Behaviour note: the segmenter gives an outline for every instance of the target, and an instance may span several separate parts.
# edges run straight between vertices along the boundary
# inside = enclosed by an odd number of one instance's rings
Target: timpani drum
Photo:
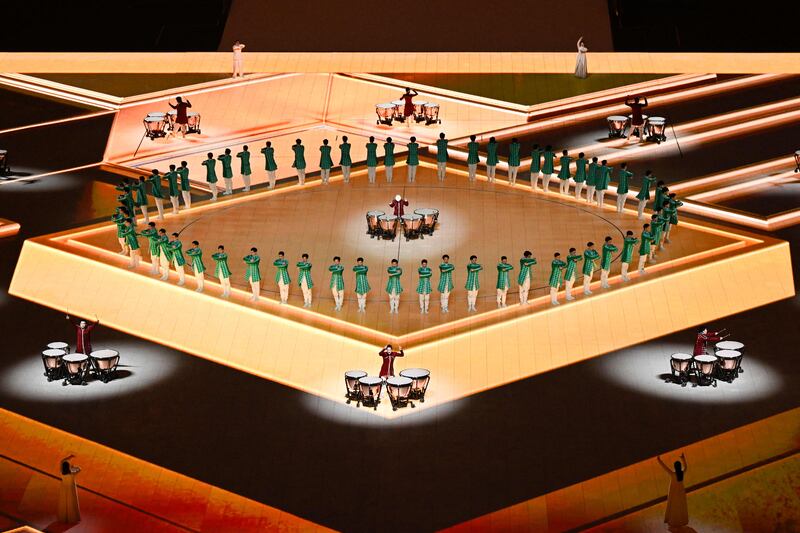
[[[416,368],[412,368],[400,371],[400,376],[410,378],[412,381],[412,385],[409,398],[414,399],[418,399],[422,402],[424,402],[426,391],[430,381],[430,371],[426,369]]]
[[[367,376],[367,372],[359,370],[352,370],[344,373],[344,380],[345,378],[347,405],[353,400],[360,401],[360,396],[359,379]]]
[[[68,353],[62,349],[48,348],[42,352],[42,358],[45,370],[44,374],[47,378],[48,382],[62,378],[64,369],[63,358]]]
[[[89,358],[87,355],[79,353],[65,354],[62,359],[66,370],[66,375],[62,385],[66,386],[67,384],[78,385],[87,385],[85,378],[89,367]]]
[[[440,107],[439,104],[433,103],[423,103],[423,114],[425,121],[426,125],[430,125],[436,123],[441,124],[441,120],[439,117],[439,111]]]
[[[738,376],[738,370],[742,356],[741,352],[734,350],[719,350],[714,354],[718,359],[718,371],[722,379],[724,379],[730,383]]]
[[[114,377],[119,360],[119,354],[117,351],[109,349],[104,349],[91,352],[90,359],[93,370],[102,382],[106,383]]]
[[[383,124],[391,126],[393,122],[395,115],[395,104],[391,103],[380,103],[375,106],[378,118],[376,122],[377,125]]]
[[[403,230],[407,241],[412,238],[416,238],[420,236],[420,231],[423,217],[418,214],[408,214],[401,217],[402,220]]]
[[[422,223],[420,229],[421,233],[432,235],[435,229],[439,214],[439,210],[432,208],[421,208],[415,210],[414,213],[422,216]]]
[[[678,383],[682,386],[685,386],[689,379],[689,374],[691,369],[692,357],[690,354],[680,353],[676,353],[671,355],[670,363],[672,376],[672,381]]]
[[[637,129],[638,131],[637,133],[640,138],[644,138],[646,134],[649,116],[647,115],[642,115],[643,124],[634,126],[632,122],[632,115],[628,115],[627,119],[629,120],[630,127],[633,129]]]
[[[734,350],[740,352],[743,357],[746,346],[741,342],[737,341],[731,341],[725,340],[718,342],[715,346],[715,351],[724,350]],[[738,361],[738,372],[740,373],[745,372],[741,366],[742,357],[740,357]]]
[[[359,386],[361,401],[362,404],[368,407],[374,407],[372,408],[377,411],[377,407],[380,402],[380,397],[383,385],[383,381],[380,377],[370,376],[359,378]]]
[[[201,133],[200,124],[201,116],[199,112],[187,112],[187,133],[194,133],[199,134]]]
[[[387,392],[394,411],[401,407],[405,407],[410,403],[413,409],[414,406],[410,400],[410,394],[413,382],[412,379],[405,377],[400,376],[396,377],[389,377],[386,381]]]
[[[414,110],[414,119],[417,123],[421,122],[425,120],[424,110],[424,106],[428,104],[428,102],[422,101],[413,102]]]
[[[662,117],[652,117],[647,119],[645,129],[648,141],[658,143],[666,141],[665,128],[666,130],[666,118]]]
[[[404,110],[405,106],[405,100],[396,100],[391,102],[394,107],[394,120],[400,122],[404,122],[405,120]]]
[[[382,237],[389,238],[394,241],[397,231],[398,217],[394,215],[389,215],[387,214],[378,216],[378,220]]]
[[[608,130],[608,138],[620,138],[624,136],[625,129],[628,121],[627,117],[619,115],[613,115],[607,117]]]
[[[47,345],[47,348],[50,349],[62,350],[66,353],[70,353],[70,348],[68,343],[60,341],[55,341],[57,342],[52,342]]]
[[[703,354],[694,357],[695,368],[697,369],[698,385],[710,385],[717,386],[716,380],[714,377],[717,366],[717,359],[714,355]]]
[[[381,230],[379,222],[379,217],[386,214],[382,211],[373,210],[366,213],[366,218],[368,226],[367,234],[369,234],[371,238],[381,235]]]
[[[166,123],[163,116],[162,117],[156,116],[146,116],[143,122],[145,129],[145,135],[152,140],[153,139],[166,136]]]

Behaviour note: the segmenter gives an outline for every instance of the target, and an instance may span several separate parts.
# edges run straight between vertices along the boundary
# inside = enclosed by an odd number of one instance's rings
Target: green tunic
[[[617,252],[618,248],[614,245],[609,243],[605,243],[602,248],[602,253],[600,265],[602,270],[610,271],[613,254]]]
[[[496,166],[499,160],[497,155],[498,145],[496,142],[494,143],[491,142],[487,144],[487,153],[486,166]]]
[[[648,176],[644,175],[642,179],[642,185],[640,190],[636,197],[637,199],[646,201],[650,199],[650,188],[652,184],[656,178],[652,176]]]
[[[593,249],[586,249],[584,252],[584,262],[582,272],[585,275],[590,275],[594,272],[596,264],[595,263],[599,257],[599,253]]]
[[[367,153],[366,160],[366,165],[369,167],[375,167],[378,165],[377,152],[377,144],[373,142],[366,144]]]
[[[437,151],[437,162],[447,162],[448,154],[447,149],[448,151],[448,139],[439,139],[436,141]]]
[[[248,176],[252,174],[250,163],[250,151],[242,151],[238,153],[237,152],[236,157],[240,159],[240,174]]]
[[[343,275],[344,267],[340,264],[331,264],[328,269],[331,273],[330,285],[328,286],[332,289],[340,290],[344,290],[344,286]]]
[[[350,152],[351,147],[350,143],[344,142],[339,145],[340,152],[340,156],[339,165],[344,166],[352,166],[352,162]]]
[[[473,290],[477,290],[480,288],[479,277],[479,272],[483,269],[482,265],[475,263],[467,263],[467,279],[465,287],[468,291]]]
[[[624,240],[621,256],[621,263],[630,263],[632,259],[633,251],[635,244],[640,240],[634,237],[625,237]]]
[[[160,254],[164,256],[168,262],[172,262],[172,247],[170,246],[170,242],[168,236],[164,235],[159,235]]]
[[[583,183],[586,179],[586,170],[587,160],[584,158],[578,158],[575,160],[576,166],[576,170],[575,175],[573,178],[576,183]]]
[[[177,197],[179,194],[178,179],[179,179],[177,171],[168,171],[164,176],[168,181],[169,197]]]
[[[399,294],[403,292],[400,279],[403,271],[401,267],[397,266],[390,266],[387,270],[389,277],[386,288],[386,292],[390,294],[394,293]]]
[[[566,259],[566,268],[564,277],[565,281],[574,281],[576,275],[577,267],[577,263],[581,261],[584,258],[579,254],[569,254]]]
[[[360,295],[364,295],[368,293],[371,289],[367,279],[368,267],[365,265],[357,265],[352,268],[355,273],[355,290],[356,294]]]
[[[596,186],[597,170],[598,165],[594,161],[588,164],[588,169],[586,179],[586,185],[592,187]]]
[[[407,161],[407,165],[412,166],[419,165],[419,161],[418,154],[419,144],[415,142],[407,143],[408,152]]]
[[[509,147],[508,165],[516,167],[520,166],[520,152],[521,146],[519,142],[512,142]]]
[[[524,257],[520,259],[520,271],[518,277],[518,284],[522,286],[525,282],[526,278],[530,278],[532,283],[532,272],[531,270],[532,266],[537,264],[537,260],[533,257],[529,258]]]
[[[312,267],[311,263],[307,261],[301,261],[295,264],[299,271],[298,274],[298,285],[301,286],[304,279],[307,284],[307,288],[311,289],[313,287],[313,283],[310,271]]]
[[[149,251],[151,256],[159,256],[160,246],[160,237],[157,230],[149,227],[141,231],[140,235],[147,238],[149,243]]]
[[[428,267],[419,267],[418,270],[419,278],[418,285],[416,291],[419,294],[430,294],[432,291],[431,285],[432,269]]]
[[[684,205],[682,201],[671,199],[668,201],[670,202],[669,206],[670,222],[673,225],[678,225],[678,220],[677,213],[679,207]]]
[[[660,219],[662,222],[662,229],[665,234],[668,230],[669,231],[672,221],[673,212],[677,213],[677,209],[671,206],[668,206],[661,210],[663,211],[660,214]]]
[[[443,263],[439,265],[440,274],[440,278],[439,283],[437,289],[440,292],[449,292],[453,290],[454,286],[452,279],[452,273],[455,268],[453,264],[449,263]]]
[[[216,161],[213,159],[207,159],[202,163],[206,168],[206,181],[209,183],[216,183],[218,180],[215,169]]]
[[[194,247],[187,250],[186,252],[189,256],[191,260],[193,269],[197,273],[202,273],[206,271],[202,258],[202,249],[198,247]]]
[[[559,259],[554,259],[551,263],[551,272],[548,283],[550,287],[558,289],[560,287],[562,279],[562,272],[566,266],[565,262]]]
[[[332,168],[333,162],[331,156],[331,146],[325,145],[321,145],[319,149],[321,154],[320,157],[320,164],[319,162],[320,169],[326,170]]]
[[[539,172],[541,168],[541,160],[543,152],[542,150],[537,148],[532,150],[531,172]]]
[[[470,141],[467,146],[468,151],[467,164],[477,164],[479,161],[479,143],[475,141]]]
[[[552,174],[554,171],[554,159],[555,155],[553,151],[544,151],[543,154],[544,164],[543,162],[542,173],[545,174]]]
[[[189,167],[181,167],[176,170],[180,178],[180,186],[181,190],[186,192],[190,191],[191,187],[189,179]]]
[[[650,253],[651,245],[653,241],[653,236],[651,232],[647,231],[643,231],[641,235],[640,243],[639,248],[639,255],[647,255]]]
[[[228,178],[228,179],[233,177],[232,164],[232,157],[228,154],[222,154],[216,158],[221,161],[222,165],[222,174],[223,178]]]
[[[134,227],[132,226],[124,226],[122,229],[122,236],[125,240],[130,249],[134,250],[138,250],[140,247],[138,241],[137,234]]]
[[[176,239],[169,242],[170,247],[172,256],[171,258],[177,266],[183,266],[186,262],[182,250],[182,242]]]
[[[568,156],[563,156],[559,158],[560,164],[560,169],[558,174],[558,178],[562,180],[567,180],[571,177],[570,174],[570,165],[573,159]]]
[[[219,279],[228,278],[232,275],[227,262],[228,255],[223,252],[213,253],[212,258],[216,262],[215,270],[215,274]]]
[[[260,257],[255,254],[249,254],[242,259],[246,265],[245,280],[249,282],[257,282],[261,281],[260,268],[259,269],[260,261]]]
[[[595,185],[597,190],[607,190],[610,181],[610,177],[614,167],[604,166],[601,165],[596,172],[596,181]]]
[[[276,283],[282,283],[286,285],[291,283],[290,277],[288,271],[288,261],[284,259],[276,259],[272,264],[277,268],[275,278]]]
[[[663,205],[664,195],[664,186],[656,187],[654,202],[654,209],[661,209]]]
[[[625,169],[620,168],[617,175],[617,194],[627,194],[629,191],[629,180],[633,175],[633,173]]]
[[[154,198],[165,199],[165,196],[162,188],[161,177],[160,175],[150,175],[147,179],[151,186],[151,194]]]
[[[126,208],[129,212],[130,216],[134,218],[134,226],[135,224],[135,204],[133,196],[130,189],[126,188],[124,193],[117,196],[118,202]]]
[[[148,204],[146,189],[146,182],[138,181],[133,184],[133,188],[135,191],[135,206],[147,206]]]
[[[265,160],[265,171],[274,171],[278,169],[274,156],[274,148],[270,146],[271,147],[265,147],[260,150],[261,153],[264,154]]]
[[[509,271],[513,270],[514,266],[509,263],[501,263],[503,262],[497,264],[497,271],[498,271],[496,287],[498,289],[510,289]]]
[[[125,217],[121,213],[117,212],[116,214],[112,215],[111,219],[114,224],[115,222],[117,229],[117,238],[124,238],[123,231],[125,224]],[[152,230],[155,231],[157,230]]]
[[[294,161],[292,167],[297,169],[302,170],[306,168],[306,162],[304,156],[305,146],[295,144],[291,147],[294,153]]]
[[[661,241],[664,225],[664,220],[661,216],[661,212],[655,220],[651,220],[650,224],[653,241],[653,243],[658,243]]]
[[[384,143],[384,149],[385,153],[384,158],[384,166],[395,166],[394,151],[394,147],[395,147],[394,143],[390,143],[386,142],[388,143]]]

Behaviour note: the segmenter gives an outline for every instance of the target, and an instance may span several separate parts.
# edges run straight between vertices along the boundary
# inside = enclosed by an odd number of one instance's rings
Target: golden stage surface
[[[193,239],[202,242],[207,268],[217,244],[224,244],[229,254],[235,290],[231,300],[221,300],[219,285],[207,282],[205,294],[195,293],[191,274],[185,287],[152,279],[146,262],[136,271],[126,270],[127,259],[116,254],[118,247],[114,225],[105,224],[26,241],[9,293],[78,315],[97,316],[107,325],[339,402],[344,397],[343,372],[355,368],[377,373],[380,361],[376,352],[385,341],[404,345],[406,357],[396,361],[396,368],[421,367],[431,370],[432,380],[424,406],[439,404],[794,295],[788,243],[683,221],[673,230],[672,241],[641,277],[635,272],[627,285],[620,282],[618,256],[612,266],[611,289],[602,290],[596,280],[588,298],[576,290],[576,301],[551,308],[545,287],[554,250],[565,255],[570,245],[581,251],[589,239],[600,245],[608,234],[620,245],[624,231],[631,229],[638,235],[642,224],[631,211],[620,215],[607,205],[603,210],[558,194],[532,193],[526,182],[511,189],[505,182],[469,184],[460,169],[450,168],[446,182],[439,184],[430,163],[422,162],[415,185],[406,183],[406,167],[397,165],[393,184],[386,184],[382,170],[375,185],[367,184],[364,169],[353,173],[353,181],[346,186],[336,174],[327,187],[315,179],[302,188],[292,185],[204,204],[177,215],[168,215],[163,225],[169,233],[180,230],[185,249]],[[371,239],[366,233],[365,211],[376,209],[389,212],[388,203],[396,193],[411,201],[407,211],[428,206],[440,209],[440,224],[433,236],[407,242],[400,234],[394,242]],[[277,304],[271,259],[282,249],[293,267],[302,252],[310,253],[315,283],[313,308],[302,309],[296,283],[288,307]],[[540,263],[534,270],[533,305],[517,306],[515,269],[507,309],[497,309],[495,302],[496,264],[503,253],[518,270],[518,260],[523,250],[531,248]],[[430,314],[420,316],[416,291],[418,261],[425,256],[435,271],[443,252],[449,254],[456,267],[449,314],[439,313],[437,291],[432,295]],[[262,258],[262,301],[249,303],[242,258],[254,245]],[[352,269],[356,256],[363,256],[370,267],[371,292],[365,314],[356,313]],[[471,253],[484,265],[477,313],[466,313],[465,266]],[[386,268],[396,256],[405,270],[400,314],[388,315]],[[344,258],[346,299],[342,312],[333,311],[327,268],[334,254]],[[375,413],[386,417],[399,416],[412,410],[392,412],[387,400]],[[296,268],[289,269],[295,283]]]

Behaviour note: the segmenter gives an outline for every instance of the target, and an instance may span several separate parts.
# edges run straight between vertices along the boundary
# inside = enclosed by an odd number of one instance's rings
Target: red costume
[[[706,346],[708,342],[717,342],[721,340],[720,332],[714,332],[706,330],[705,333],[699,331],[697,334],[695,345],[693,353],[694,356],[701,355],[706,353]]]
[[[401,98],[404,102],[404,116],[406,117],[410,116],[414,114],[414,110],[413,97],[417,95],[417,93],[405,93]]]
[[[398,201],[394,198],[388,206],[394,208],[394,216],[400,217],[404,215],[404,206],[408,206],[409,204],[408,200],[402,199]]]
[[[92,330],[99,324],[99,320],[92,324],[87,323],[85,328],[80,327],[80,321],[75,322],[71,321],[76,330],[76,346],[75,353],[82,353],[88,355],[92,352],[91,335]]]
[[[171,108],[176,110],[176,114],[175,123],[180,124],[187,124],[188,120],[187,109],[192,107],[191,103],[187,101],[181,101],[176,103],[176,105],[169,104]]]
[[[378,376],[382,378],[390,377],[394,376],[394,369],[393,365],[395,357],[404,357],[404,352],[402,349],[398,352],[392,351],[388,346],[379,352],[379,356],[383,359],[382,367]]]

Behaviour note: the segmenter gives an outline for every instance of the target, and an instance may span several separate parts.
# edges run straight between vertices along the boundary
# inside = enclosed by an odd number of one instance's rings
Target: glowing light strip
[[[30,83],[12,79],[7,77],[0,76],[0,84],[6,85],[27,91],[48,96],[59,99],[73,102],[107,110],[117,110],[118,106],[110,104],[105,101],[69,93]]]
[[[18,233],[20,229],[20,224],[9,220],[0,218],[0,237],[6,237],[14,235]]]
[[[45,87],[62,92],[70,96],[75,94],[97,100],[116,107],[122,102],[123,98],[118,96],[59,82],[42,77],[38,75],[32,76],[11,72],[0,74],[0,78],[12,79],[21,82],[27,83],[33,86],[40,87]]]
[[[81,120],[88,119],[115,113],[115,111],[101,111],[83,115],[39,123],[5,129],[0,131],[0,135],[20,131],[36,128],[66,123]]]
[[[99,166],[101,162],[94,163],[65,169],[30,176],[15,178],[12,180],[0,181],[0,186],[11,185],[17,183],[38,179],[49,176],[68,173],[76,171]]]
[[[266,81],[275,78],[282,78],[291,73],[274,74],[260,73],[251,73],[241,78],[234,78],[228,77],[197,83],[193,83],[189,85],[176,87],[135,95],[123,97],[121,103],[122,105],[129,104],[135,104],[143,101],[161,97],[168,97],[175,94],[179,91],[184,90],[188,92],[198,90],[210,88],[230,88],[240,86],[254,80],[261,80]],[[182,92],[179,94],[186,94]]]
[[[740,167],[733,170],[690,179],[668,185],[671,192],[684,192],[694,190],[721,181],[730,181],[736,178],[778,169],[786,166],[795,164],[794,157],[785,157],[771,160],[752,165]]]
[[[797,177],[793,169],[776,175],[769,176],[754,180],[748,181],[725,187],[691,195],[687,197],[692,200],[706,200],[711,198],[715,198],[727,196],[738,196],[737,192],[741,192],[788,178]]]

